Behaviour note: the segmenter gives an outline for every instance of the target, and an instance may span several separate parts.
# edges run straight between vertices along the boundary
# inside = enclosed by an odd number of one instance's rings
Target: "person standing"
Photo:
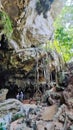
[[[19,97],[20,95],[20,101],[23,101],[24,97],[24,95],[22,91],[21,90]]]
[[[19,92],[16,96],[16,99],[19,100],[20,98]]]

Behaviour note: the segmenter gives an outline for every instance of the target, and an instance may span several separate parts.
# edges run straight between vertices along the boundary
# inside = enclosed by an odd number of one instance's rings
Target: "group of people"
[[[16,95],[16,99],[22,101],[23,101],[24,97],[24,95],[22,91]]]

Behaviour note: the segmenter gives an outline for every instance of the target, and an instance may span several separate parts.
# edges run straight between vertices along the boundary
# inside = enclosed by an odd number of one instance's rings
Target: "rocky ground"
[[[46,91],[45,92],[42,96],[40,100],[36,100],[35,96],[34,99],[25,100],[22,102],[19,101],[15,99],[9,99],[1,102],[0,105],[0,116],[2,120],[2,118],[6,121],[7,125],[7,130],[25,130],[23,129],[30,130],[73,130],[73,90],[72,92],[73,87],[72,76],[71,77],[69,84],[63,91],[55,89],[54,87]],[[8,118],[5,117],[8,115]],[[20,116],[15,116],[18,115]]]

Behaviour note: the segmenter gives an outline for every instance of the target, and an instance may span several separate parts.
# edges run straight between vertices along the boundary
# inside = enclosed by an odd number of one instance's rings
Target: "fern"
[[[0,15],[2,22],[2,23],[4,27],[4,34],[6,34],[7,38],[10,39],[13,31],[12,27],[12,23],[9,17],[6,12],[2,11],[1,13],[0,11]]]

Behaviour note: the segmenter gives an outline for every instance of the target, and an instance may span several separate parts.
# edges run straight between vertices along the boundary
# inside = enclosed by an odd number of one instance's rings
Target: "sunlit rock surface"
[[[24,0],[26,1],[20,0],[21,1],[17,0],[2,0],[1,3],[2,1],[3,10],[5,10],[7,12],[13,23],[13,35],[12,40],[14,40],[10,42],[12,46],[16,49],[18,49],[19,46],[20,48],[30,46],[33,44],[35,45],[39,45],[38,44],[46,42],[48,40],[53,37],[53,33],[54,29],[53,27],[53,23],[54,17],[55,19],[61,10],[63,6],[64,1],[58,0],[60,1],[56,0],[55,0],[51,2],[50,9],[49,7],[44,15],[44,13],[42,10],[40,14],[39,15],[36,9],[36,2],[37,4],[38,0]],[[49,6],[48,2],[50,1],[46,1],[48,6]],[[41,7],[43,11],[44,5],[42,8],[42,4]],[[13,44],[17,44],[15,45]],[[46,3],[45,4],[46,6]],[[17,45],[18,44],[18,46]]]
[[[28,15],[26,11],[26,16],[28,16],[26,20],[25,29],[24,27],[23,32],[24,40],[22,39],[24,42],[21,43],[24,45],[24,43],[27,43],[29,47],[29,43],[30,45],[33,44],[38,44],[44,42],[45,42],[49,39],[53,32],[53,24],[52,26],[53,20],[49,12],[47,14],[47,18],[44,18],[42,12],[41,15],[38,15],[36,11],[35,10],[36,6],[36,2],[37,1],[33,0],[29,3],[28,10]]]

